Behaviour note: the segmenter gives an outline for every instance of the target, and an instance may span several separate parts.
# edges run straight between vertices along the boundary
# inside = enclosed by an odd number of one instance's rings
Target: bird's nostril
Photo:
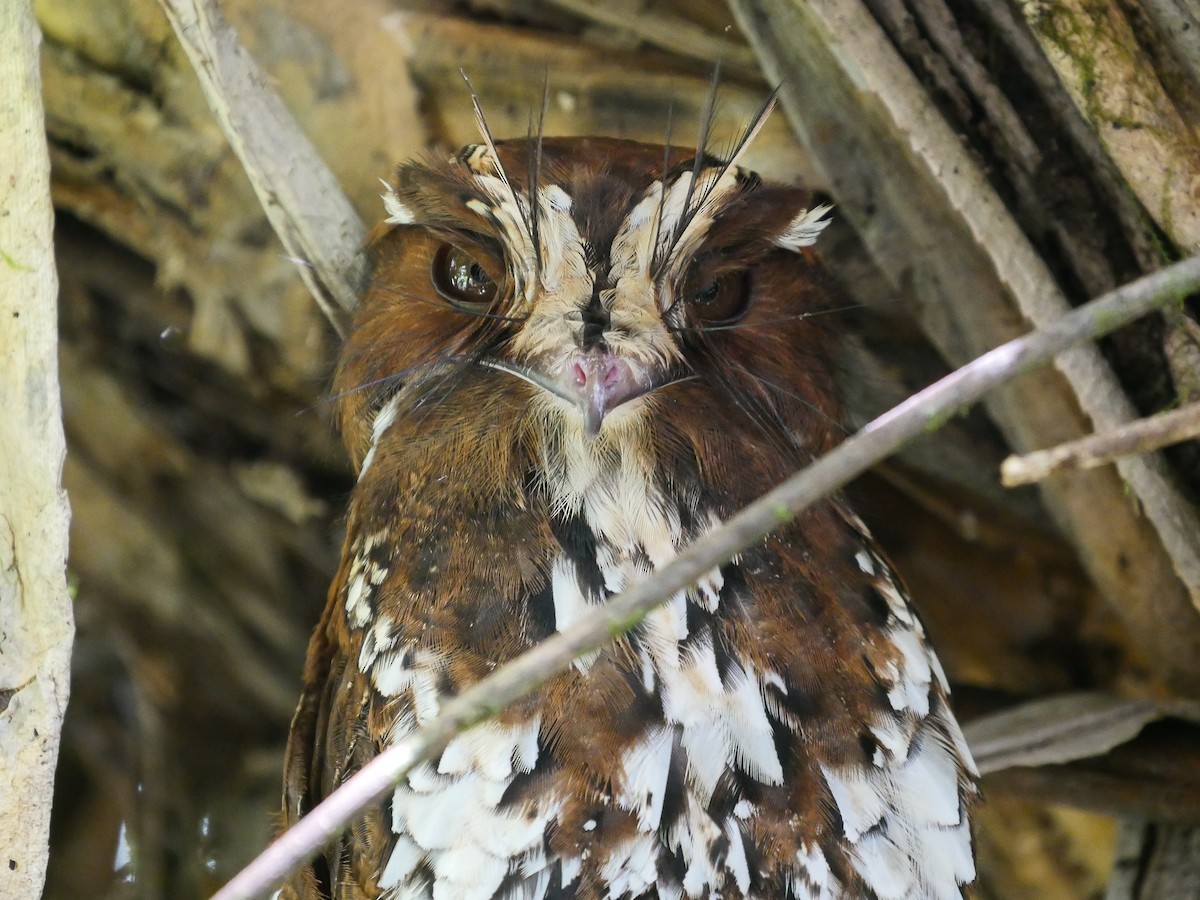
[[[576,359],[568,365],[568,376],[576,387],[598,386],[606,390],[611,390],[619,386],[625,378],[629,366],[619,358],[611,355],[606,351],[593,351]]]
[[[593,438],[598,435],[602,424],[611,411],[644,393],[643,381],[631,363],[603,347],[594,347],[579,352],[565,362],[558,377],[562,392],[556,392],[559,397],[576,405],[582,416],[585,433]]]

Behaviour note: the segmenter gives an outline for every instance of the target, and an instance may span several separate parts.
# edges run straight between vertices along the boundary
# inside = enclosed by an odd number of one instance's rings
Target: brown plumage
[[[388,225],[373,238],[374,274],[341,357],[335,386],[341,428],[360,477],[350,502],[342,564],[312,643],[288,754],[284,814],[292,823],[394,739],[436,715],[439,704],[646,574],[837,441],[838,409],[830,372],[830,288],[810,247],[825,223],[805,191],[765,184],[747,170],[689,151],[582,137],[483,144],[442,162],[404,166],[387,198]],[[285,898],[716,898],[958,897],[974,876],[967,817],[974,769],[948,705],[944,678],[901,588],[861,524],[839,501],[830,499],[677,597],[614,646],[577,663],[530,698],[455,741],[437,762],[416,770],[384,805],[369,811],[283,891]]]

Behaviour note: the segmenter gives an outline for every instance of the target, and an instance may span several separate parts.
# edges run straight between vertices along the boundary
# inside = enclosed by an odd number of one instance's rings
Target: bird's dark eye
[[[478,312],[486,311],[491,305],[497,293],[497,285],[480,263],[467,253],[450,244],[443,244],[434,256],[432,267],[432,280],[437,291],[455,306],[467,311]]]
[[[722,275],[695,293],[692,298],[692,304],[698,318],[707,324],[720,324],[734,321],[744,315],[748,307],[749,293],[748,274],[742,270]]]

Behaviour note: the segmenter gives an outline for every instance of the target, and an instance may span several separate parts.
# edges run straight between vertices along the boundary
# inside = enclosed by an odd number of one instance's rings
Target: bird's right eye
[[[437,291],[454,306],[468,312],[485,312],[490,308],[497,292],[497,284],[488,274],[483,265],[466,252],[448,243],[442,245],[435,254],[432,265],[432,281]]]
[[[741,318],[747,312],[750,296],[748,275],[744,272],[730,272],[721,276],[693,295],[692,303],[698,317],[704,324],[715,325],[728,324]]]

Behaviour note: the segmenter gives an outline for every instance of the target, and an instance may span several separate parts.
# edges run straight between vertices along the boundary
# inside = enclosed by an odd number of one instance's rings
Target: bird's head
[[[384,198],[389,218],[373,238],[374,272],[338,369],[341,420],[353,458],[361,465],[378,433],[379,419],[433,407],[505,426],[520,418],[578,440],[618,440],[630,430],[642,429],[657,411],[738,428],[738,417],[755,427],[819,433],[801,442],[815,448],[827,443],[833,405],[826,333],[810,316],[828,305],[824,280],[810,248],[826,224],[828,207],[816,204],[807,190],[768,184],[735,163],[690,150],[602,138],[547,138],[471,145],[447,160],[402,166]]]

